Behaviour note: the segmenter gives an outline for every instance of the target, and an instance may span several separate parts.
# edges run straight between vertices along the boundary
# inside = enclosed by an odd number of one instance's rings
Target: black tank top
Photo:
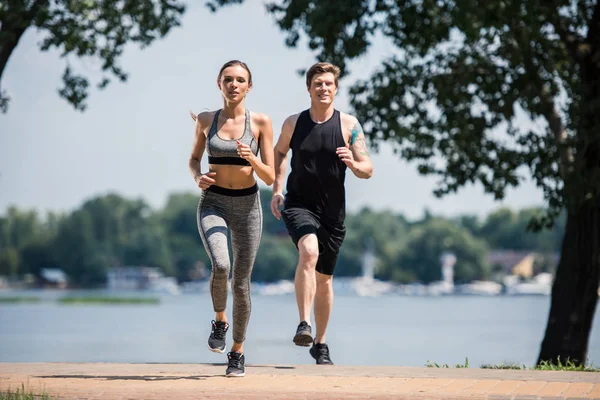
[[[342,222],[345,218],[345,180],[346,166],[336,153],[336,148],[345,146],[341,125],[340,112],[335,109],[331,118],[323,123],[317,124],[311,119],[309,111],[305,110],[299,116],[289,145],[292,151],[291,166],[291,171],[287,181],[286,207],[298,207],[307,208],[329,222]]]

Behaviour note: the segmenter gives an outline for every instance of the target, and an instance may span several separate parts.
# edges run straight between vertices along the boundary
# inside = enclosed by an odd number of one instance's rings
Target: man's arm
[[[287,118],[284,122],[281,133],[275,146],[274,151],[274,157],[275,179],[273,187],[273,193],[279,195],[283,195],[283,189],[290,146],[291,139],[298,115],[294,115]]]
[[[338,151],[342,159],[354,174],[357,178],[367,179],[371,177],[373,173],[373,167],[366,144],[364,132],[360,123],[354,116],[346,115],[345,133],[349,139],[349,149],[351,156],[344,154],[344,151]]]
[[[294,115],[287,118],[283,123],[282,130],[274,149],[274,160],[275,178],[273,186],[273,197],[271,203],[271,210],[273,214],[277,219],[281,219],[281,213],[279,208],[283,205],[284,196],[283,195],[283,191],[288,155],[291,140],[298,116],[299,115]]]

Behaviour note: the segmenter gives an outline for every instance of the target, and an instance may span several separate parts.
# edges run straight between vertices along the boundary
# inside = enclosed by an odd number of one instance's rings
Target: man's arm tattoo
[[[369,157],[369,153],[367,148],[365,139],[364,134],[361,134],[356,141],[354,145],[355,149],[357,150],[360,155],[364,156]]]
[[[359,136],[363,131],[361,124],[357,121],[356,122],[352,128],[351,127],[351,132],[350,145],[354,145],[357,140]]]
[[[360,123],[357,121],[351,130],[351,136],[350,145],[354,146],[360,155],[368,157],[369,155],[366,144],[364,132]]]

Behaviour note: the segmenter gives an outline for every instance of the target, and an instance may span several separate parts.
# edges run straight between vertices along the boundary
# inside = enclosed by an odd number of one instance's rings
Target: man
[[[373,169],[366,146],[364,133],[357,118],[334,109],[334,101],[338,88],[340,69],[329,63],[317,63],[307,71],[306,82],[311,101],[310,109],[288,117],[283,124],[282,131],[275,148],[275,177],[271,210],[276,218],[282,218],[299,252],[299,259],[295,276],[295,287],[300,323],[292,342],[299,346],[311,346],[310,353],[318,364],[332,364],[326,340],[326,330],[333,303],[332,277],[338,254],[345,235],[345,175],[347,167],[359,178],[369,179],[372,175]],[[288,152],[292,149],[291,170],[286,186],[287,192],[285,198],[282,191]],[[313,341],[310,317],[314,302],[316,334]]]

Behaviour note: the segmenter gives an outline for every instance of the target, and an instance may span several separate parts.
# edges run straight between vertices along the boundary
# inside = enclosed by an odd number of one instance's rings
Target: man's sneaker
[[[229,352],[227,356],[228,356],[228,367],[226,371],[226,377],[243,377],[245,374],[245,357],[242,353],[236,352]]]
[[[211,351],[219,353],[224,353],[225,349],[226,343],[225,344],[226,333],[229,327],[229,323],[222,321],[214,321],[213,319],[211,333],[208,340],[208,347]]]
[[[298,346],[309,347],[313,341],[311,330],[311,326],[305,321],[303,321],[298,325],[296,333],[292,341]]]
[[[316,343],[310,348],[309,352],[314,359],[316,360],[316,364],[321,365],[334,365],[330,358],[329,351],[327,344],[323,343]]]

